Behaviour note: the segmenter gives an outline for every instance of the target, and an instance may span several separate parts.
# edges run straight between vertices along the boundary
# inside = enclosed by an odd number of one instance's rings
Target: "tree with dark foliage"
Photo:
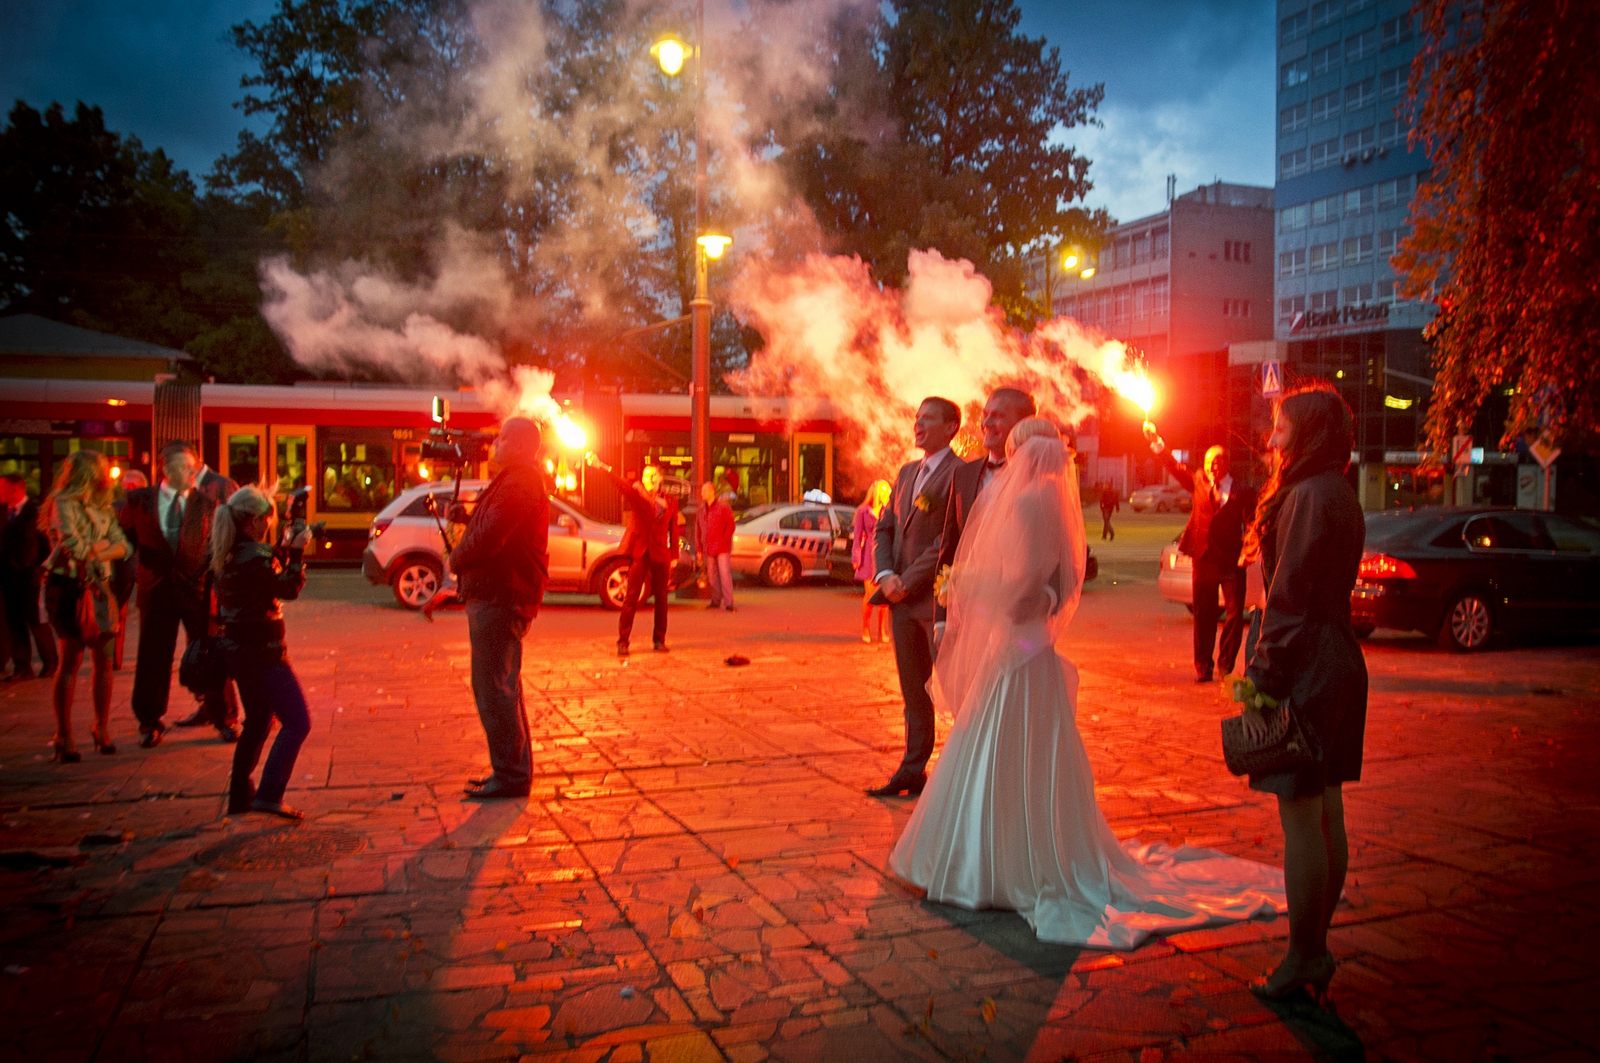
[[[1424,146],[1434,167],[1431,179],[1420,186],[1412,208],[1412,231],[1394,262],[1405,275],[1404,295],[1435,302],[1439,313],[1426,332],[1433,341],[1436,383],[1427,421],[1432,450],[1447,454],[1449,439],[1471,422],[1487,398],[1509,397],[1503,439],[1554,440],[1595,432],[1600,425],[1600,167],[1600,22],[1593,3],[1574,0],[1421,0],[1416,15],[1424,45],[1411,68],[1412,144]]]

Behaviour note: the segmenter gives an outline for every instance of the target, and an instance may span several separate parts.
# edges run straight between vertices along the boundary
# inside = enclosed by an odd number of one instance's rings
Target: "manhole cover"
[[[355,832],[333,829],[311,829],[288,824],[276,829],[234,837],[197,854],[196,861],[211,867],[230,870],[287,870],[326,865],[341,857],[352,855],[365,848],[366,840]]]

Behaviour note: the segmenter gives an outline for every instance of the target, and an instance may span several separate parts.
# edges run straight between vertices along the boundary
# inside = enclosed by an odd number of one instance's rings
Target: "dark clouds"
[[[1162,209],[1166,173],[1177,172],[1180,191],[1214,179],[1270,185],[1272,179],[1275,4],[1268,0],[1021,0],[1024,30],[1058,45],[1075,84],[1105,83],[1108,97],[1100,112],[1105,129],[1071,130],[1066,137],[1093,159],[1091,202],[1125,219]],[[38,108],[59,99],[69,110],[77,99],[102,106],[111,129],[137,134],[149,147],[160,146],[198,178],[219,154],[231,148],[244,119],[234,107],[247,63],[225,40],[230,24],[264,18],[276,5],[270,0],[5,0],[0,5],[0,99],[7,110],[17,97]]]

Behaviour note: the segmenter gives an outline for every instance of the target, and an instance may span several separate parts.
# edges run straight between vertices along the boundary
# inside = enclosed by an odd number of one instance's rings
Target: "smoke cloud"
[[[794,264],[748,259],[733,285],[735,308],[767,341],[747,370],[730,378],[741,393],[798,397],[796,419],[812,415],[804,399],[829,399],[835,415],[849,427],[849,444],[840,450],[841,460],[859,483],[890,474],[913,455],[910,426],[918,405],[930,395],[950,399],[971,417],[993,388],[1007,384],[1031,391],[1045,416],[1075,426],[1096,411],[1097,400],[1116,375],[1134,368],[1124,345],[1086,330],[1070,318],[1057,318],[1028,333],[1009,327],[991,300],[991,284],[968,261],[944,259],[937,251],[913,251],[909,257],[907,283],[902,291],[885,290],[872,280],[868,266],[857,258],[813,254]]]

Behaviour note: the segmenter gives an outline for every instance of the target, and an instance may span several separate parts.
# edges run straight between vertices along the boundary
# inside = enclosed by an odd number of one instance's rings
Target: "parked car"
[[[803,578],[824,578],[842,574],[848,580],[849,572],[840,570],[840,558],[847,570],[855,507],[847,505],[803,502],[762,504],[737,514],[731,562],[733,571],[775,587],[791,586]]]
[[[1188,512],[1192,505],[1192,497],[1191,493],[1174,484],[1161,484],[1139,488],[1133,491],[1128,501],[1132,511],[1142,513],[1149,509],[1159,513],[1172,512]]]
[[[1158,591],[1164,600],[1181,604],[1193,612],[1193,559],[1178,550],[1178,539],[1164,546],[1159,559]],[[1247,567],[1246,608],[1258,608],[1264,606],[1265,598],[1260,562],[1256,562]],[[1219,588],[1219,605],[1224,602]]]
[[[1462,651],[1481,650],[1499,633],[1536,628],[1592,628],[1600,626],[1600,531],[1584,523],[1553,514],[1482,507],[1431,507],[1367,513],[1366,549],[1352,596],[1352,614],[1359,634],[1378,627],[1420,631],[1435,637],[1442,647]]]
[[[431,483],[412,488],[399,495],[375,517],[369,529],[369,541],[363,556],[363,573],[374,585],[390,585],[400,606],[415,610],[425,607],[444,584],[446,567],[439,526],[426,503],[430,494],[446,501],[454,487],[452,483]],[[621,609],[625,597],[629,559],[617,553],[624,527],[599,520],[567,502],[552,497],[549,530],[550,579],[546,590],[596,594],[607,609]],[[669,585],[674,589],[692,577],[694,567],[686,546],[675,565]],[[488,481],[473,480],[462,483],[461,500],[470,508]]]

